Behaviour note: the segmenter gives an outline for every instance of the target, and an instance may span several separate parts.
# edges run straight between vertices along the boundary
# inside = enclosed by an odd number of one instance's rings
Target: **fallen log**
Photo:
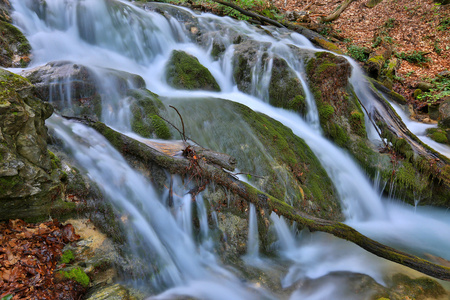
[[[213,182],[226,188],[231,192],[254,204],[259,208],[267,209],[281,216],[313,231],[325,232],[354,243],[372,254],[408,267],[438,279],[450,281],[450,267],[442,266],[383,244],[371,239],[349,226],[340,222],[320,219],[296,210],[292,206],[257,189],[246,183],[239,180],[221,168],[210,164],[199,154],[197,158],[178,156],[170,156],[159,151],[146,144],[133,139],[110,128],[102,123],[81,119],[79,121],[95,129],[104,136],[119,151],[127,158],[137,159],[146,164],[155,164],[172,174],[189,175],[193,180]]]
[[[232,8],[243,14],[256,20],[264,24],[264,23],[272,25],[280,28],[285,26],[276,21],[275,21],[271,19],[252,12],[245,10],[242,8],[234,4],[228,2],[217,0],[212,0],[215,2],[219,4],[227,6]]]

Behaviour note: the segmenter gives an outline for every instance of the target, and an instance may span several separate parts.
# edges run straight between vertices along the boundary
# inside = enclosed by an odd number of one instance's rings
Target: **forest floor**
[[[450,70],[450,5],[439,5],[431,0],[385,0],[371,9],[366,6],[368,0],[354,1],[343,12],[338,19],[328,24],[326,29],[320,33],[329,37],[344,53],[348,53],[348,46],[355,45],[373,51],[377,42],[382,41],[389,46],[394,54],[419,52],[430,62],[411,63],[403,59],[396,73],[397,80],[394,89],[404,95],[407,99],[411,100],[412,90],[416,88],[418,81],[426,81],[434,77],[439,73],[446,70]],[[339,0],[274,0],[273,4],[282,12],[291,11],[307,11],[312,23],[320,23],[320,18],[335,11],[345,1]]]

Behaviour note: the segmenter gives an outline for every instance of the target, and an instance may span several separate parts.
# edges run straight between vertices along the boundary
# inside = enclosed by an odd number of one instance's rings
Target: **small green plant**
[[[14,295],[8,294],[10,295],[7,295],[1,298],[1,300],[11,300],[13,296]]]
[[[395,24],[395,20],[396,21],[394,18],[390,18],[385,22],[384,27],[389,28],[394,28]]]
[[[440,20],[439,26],[436,28],[441,31],[449,30],[450,28],[450,17],[447,17],[447,18]]]
[[[356,45],[351,45],[347,47],[348,56],[349,55],[353,58],[359,61],[364,62],[368,59],[369,55],[369,51],[365,47],[361,47]]]
[[[450,78],[440,77],[442,78],[435,78],[431,80],[431,83],[435,86],[427,92],[424,92],[416,97],[418,100],[425,101],[429,103],[434,103],[445,97],[446,97],[450,96]]]
[[[65,250],[60,259],[61,263],[66,264],[70,263],[70,261],[74,260],[75,257],[74,256],[73,252],[71,250],[67,250],[66,252]]]
[[[438,54],[439,55],[440,55],[443,49],[441,48],[440,48],[439,44],[440,40],[438,39],[436,40],[435,40],[433,44],[433,48],[434,52]]]
[[[406,79],[407,78],[414,74],[416,72],[412,71],[409,71],[409,72],[405,74]]]
[[[431,59],[426,57],[425,55],[429,54],[422,51],[418,51],[414,50],[415,51],[397,53],[396,56],[411,63],[419,64],[429,62],[431,61]]]
[[[320,32],[321,35],[324,36],[328,36],[330,33],[331,32],[331,28],[327,26],[325,27],[323,27],[323,28]]]

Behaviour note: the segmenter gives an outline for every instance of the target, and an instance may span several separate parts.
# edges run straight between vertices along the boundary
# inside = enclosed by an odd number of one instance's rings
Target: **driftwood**
[[[137,159],[146,164],[155,164],[165,169],[172,174],[188,175],[199,182],[214,182],[226,188],[237,195],[260,208],[267,209],[289,220],[294,221],[301,226],[306,227],[311,231],[321,231],[349,241],[375,255],[400,264],[441,280],[450,281],[450,268],[433,263],[426,260],[382,244],[363,235],[348,225],[335,221],[329,221],[311,216],[296,210],[289,205],[239,180],[221,168],[210,164],[198,154],[194,157],[169,156],[145,144],[113,130],[102,123],[85,120],[78,120],[95,129],[109,140],[113,146],[127,158]]]
[[[345,0],[344,2],[336,11],[329,15],[321,19],[321,22],[330,22],[336,20],[340,15],[354,0]]]
[[[228,2],[217,0],[212,0],[215,2],[219,4],[227,6],[232,8],[236,10],[244,15],[248,16],[264,24],[264,23],[272,25],[280,28],[284,26],[278,22],[271,19],[252,12],[245,10],[238,6],[234,4]]]

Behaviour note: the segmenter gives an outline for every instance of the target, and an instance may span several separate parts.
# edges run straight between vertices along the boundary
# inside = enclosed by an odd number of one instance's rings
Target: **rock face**
[[[58,189],[60,181],[47,148],[47,132],[44,122],[53,112],[51,105],[42,102],[34,96],[34,88],[28,81],[21,77],[0,68],[0,82],[2,89],[0,96],[0,188],[0,219],[17,218],[30,218],[48,213],[52,199],[58,195]]]
[[[444,128],[450,128],[450,99],[449,99],[440,104],[439,109],[439,124]]]
[[[305,95],[300,81],[284,59],[278,57],[274,57],[273,61],[271,79],[269,85],[269,103],[274,106],[288,109],[299,112],[302,116],[306,114],[306,108]]]
[[[5,11],[7,10],[2,10],[0,6],[0,31],[2,34],[0,37],[0,66],[7,67],[26,67],[29,62],[29,58],[31,47],[28,41],[22,33],[14,26],[7,22],[1,19],[5,19]]]
[[[167,67],[167,82],[173,87],[179,89],[195,90],[202,89],[200,90],[221,91],[219,86],[210,72],[207,68],[200,64],[198,59],[182,51],[177,51],[173,51]]]

